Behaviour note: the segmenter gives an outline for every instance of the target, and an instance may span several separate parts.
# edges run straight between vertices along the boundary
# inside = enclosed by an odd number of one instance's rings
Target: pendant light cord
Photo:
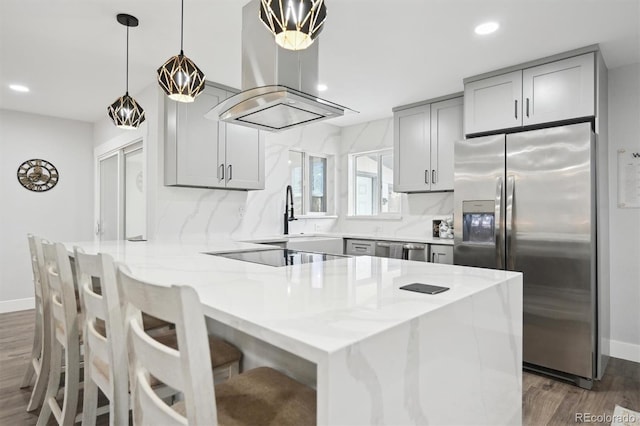
[[[181,41],[180,56],[183,56],[183,34],[184,14],[184,0],[181,0]]]
[[[129,26],[127,26],[126,45],[126,93],[128,96],[128,75],[129,55]]]

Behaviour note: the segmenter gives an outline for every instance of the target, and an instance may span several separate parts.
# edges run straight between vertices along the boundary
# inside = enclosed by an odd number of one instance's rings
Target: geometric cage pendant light
[[[289,50],[303,50],[310,46],[322,31],[326,17],[327,11],[324,0],[261,0],[261,6],[259,14],[261,20],[274,36],[277,44],[282,47]]]
[[[116,126],[123,129],[137,129],[139,125],[145,121],[145,113],[142,107],[129,95],[128,88],[129,39],[129,27],[137,27],[139,22],[137,18],[127,14],[117,14],[117,21],[121,24],[127,27],[126,52],[126,90],[125,95],[120,97],[112,104],[107,108],[108,114]]]
[[[204,90],[205,76],[192,60],[185,56],[183,52],[183,35],[184,13],[184,0],[181,0],[181,31],[180,54],[168,59],[157,71],[159,85],[170,99],[180,102],[193,102],[198,95]]]

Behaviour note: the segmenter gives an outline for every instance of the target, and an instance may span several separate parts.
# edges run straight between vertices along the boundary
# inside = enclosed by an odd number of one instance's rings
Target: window
[[[294,210],[301,215],[325,215],[330,212],[329,199],[329,190],[331,178],[329,169],[332,165],[332,157],[327,155],[319,154],[313,154],[297,151],[289,151],[289,159],[290,181],[293,190],[294,206]]]
[[[391,149],[350,155],[350,169],[352,173],[349,190],[350,210],[350,216],[376,216],[395,215],[399,214],[401,201],[400,194],[393,192],[393,153]]]

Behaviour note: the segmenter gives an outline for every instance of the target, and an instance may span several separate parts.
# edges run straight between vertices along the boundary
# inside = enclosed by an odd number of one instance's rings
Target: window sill
[[[372,216],[359,216],[350,215],[346,216],[347,221],[348,220],[379,220],[398,221],[402,220],[402,216],[400,215],[388,215],[380,216],[382,215]]]
[[[294,216],[298,219],[336,219],[339,217],[336,215],[302,215],[298,216]]]

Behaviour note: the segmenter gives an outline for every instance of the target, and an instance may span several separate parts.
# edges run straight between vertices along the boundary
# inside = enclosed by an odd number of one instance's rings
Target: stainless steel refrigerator
[[[456,230],[454,244],[454,264],[523,272],[523,356],[525,367],[570,380],[582,387],[589,388],[602,369],[600,334],[598,330],[599,285],[597,277],[598,257],[597,244],[598,220],[596,139],[589,122],[515,133],[472,138],[457,142],[455,148],[454,221]]]

